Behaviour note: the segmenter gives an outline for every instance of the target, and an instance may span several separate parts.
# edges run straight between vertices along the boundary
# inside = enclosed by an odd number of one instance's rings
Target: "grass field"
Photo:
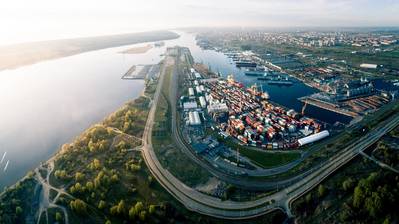
[[[239,151],[241,155],[246,157],[252,161],[255,164],[263,168],[270,168],[284,165],[296,160],[300,158],[301,154],[300,152],[292,151],[281,152],[271,151],[263,151],[252,149],[248,147],[239,145],[230,139],[227,139],[223,141],[225,145],[229,146],[233,149],[239,148]]]
[[[243,155],[251,160],[255,164],[264,168],[270,168],[279,166],[287,164],[300,158],[300,153],[296,152],[264,152],[250,149],[246,148],[241,148],[240,151],[241,155]]]

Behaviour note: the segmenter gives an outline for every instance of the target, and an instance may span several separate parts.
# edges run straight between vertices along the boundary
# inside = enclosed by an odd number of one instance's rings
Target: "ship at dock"
[[[262,99],[268,100],[269,98],[269,94],[265,91],[263,91],[263,87],[261,85],[260,87],[260,91],[259,88],[256,83],[255,84],[248,88],[247,91],[248,92],[252,95],[256,97],[260,97]]]
[[[246,70],[244,73],[245,75],[250,76],[263,76],[267,75],[267,69],[263,67],[256,67],[255,69],[251,68]]]
[[[255,68],[257,67],[257,63],[249,61],[237,61],[236,63],[235,61],[236,67],[241,68]]]
[[[265,75],[261,77],[256,78],[259,80],[266,81],[266,83],[270,85],[274,85],[289,86],[294,84],[295,83],[291,80],[290,80],[288,76],[274,75]]]

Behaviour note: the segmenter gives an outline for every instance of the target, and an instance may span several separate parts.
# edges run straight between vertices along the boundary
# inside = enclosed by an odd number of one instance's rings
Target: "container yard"
[[[320,140],[329,136],[328,130],[322,130],[323,125],[319,122],[313,119],[303,116],[295,111],[291,110],[275,105],[269,101],[269,95],[255,84],[249,88],[245,88],[243,84],[234,80],[233,76],[228,76],[227,79],[217,78],[209,79],[203,76],[194,69],[191,69],[188,83],[188,97],[189,101],[182,102],[184,114],[183,116],[184,122],[193,129],[211,127],[218,132],[219,136],[234,138],[240,145],[247,145],[264,149],[295,149],[307,144]]]

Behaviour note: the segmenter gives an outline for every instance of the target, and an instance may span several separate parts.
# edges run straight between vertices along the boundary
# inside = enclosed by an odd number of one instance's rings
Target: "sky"
[[[0,24],[1,30],[0,45],[31,41],[111,34],[146,31],[151,30],[199,26],[284,27],[331,26],[337,27],[346,26],[399,26],[399,0],[247,0],[98,0],[0,0]]]

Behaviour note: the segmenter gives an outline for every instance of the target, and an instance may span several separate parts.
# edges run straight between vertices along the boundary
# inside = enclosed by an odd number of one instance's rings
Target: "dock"
[[[122,79],[128,80],[145,79],[149,70],[151,69],[153,65],[132,65],[128,70],[122,77]]]
[[[332,103],[327,102],[313,98],[304,96],[298,99],[299,100],[304,103],[307,104],[321,108],[327,110],[340,114],[354,118],[359,116],[359,114],[355,112],[346,110],[338,107],[338,106]]]

